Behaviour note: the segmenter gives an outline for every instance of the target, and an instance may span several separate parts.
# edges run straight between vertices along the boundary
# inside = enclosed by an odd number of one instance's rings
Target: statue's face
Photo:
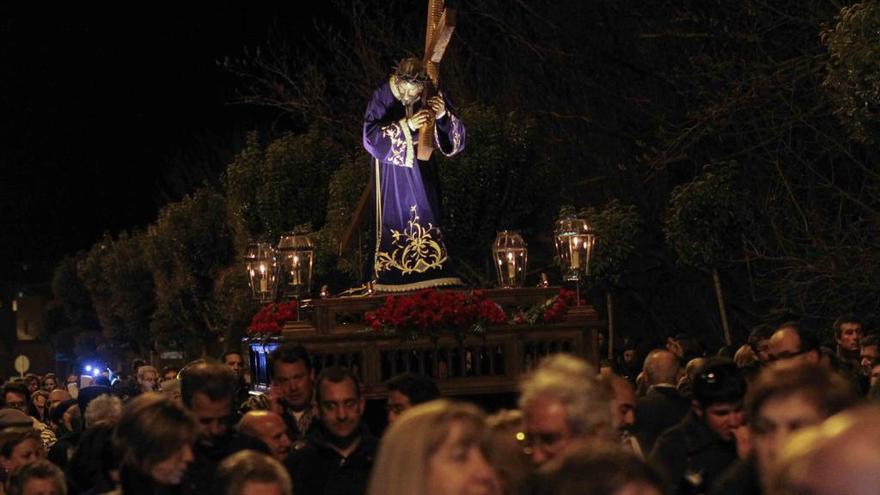
[[[424,88],[424,84],[419,82],[414,82],[397,79],[396,81],[397,91],[400,100],[403,105],[408,106],[413,104],[420,98]]]

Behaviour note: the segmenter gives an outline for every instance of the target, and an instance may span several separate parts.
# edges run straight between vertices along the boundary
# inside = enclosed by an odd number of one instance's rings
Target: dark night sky
[[[208,135],[232,149],[251,110],[224,104],[233,85],[232,78],[217,67],[215,61],[262,43],[272,25],[293,37],[307,35],[315,17],[328,15],[289,6],[218,7],[211,10],[164,9],[153,4],[127,4],[101,9],[79,5],[66,11],[45,5],[42,11],[14,12],[0,6],[0,210],[2,217],[0,251],[0,281],[46,279],[59,257],[89,247],[106,230],[113,233],[154,221],[176,155],[191,153],[194,144]],[[19,272],[23,262],[31,266],[28,273]]]

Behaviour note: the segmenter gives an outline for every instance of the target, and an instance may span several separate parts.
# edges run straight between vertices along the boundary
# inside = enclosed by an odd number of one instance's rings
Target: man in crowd
[[[231,350],[224,353],[221,357],[221,362],[232,370],[233,374],[237,377],[242,376],[244,370],[242,354],[236,350]]]
[[[732,360],[714,357],[706,360],[696,372],[692,383],[693,395],[692,409],[682,422],[660,435],[650,456],[652,462],[663,469],[674,490],[669,493],[681,494],[703,493],[737,457],[735,432],[742,424],[742,400],[745,393],[745,380]]]
[[[319,423],[318,427],[307,436],[305,446],[292,452],[285,463],[294,483],[294,493],[315,495],[322,494],[356,495],[365,493],[370,472],[379,441],[370,434],[362,420],[365,404],[358,380],[347,368],[331,367],[322,371],[316,381],[315,400]]]
[[[611,399],[609,389],[598,382],[594,368],[582,359],[566,354],[558,354],[543,359],[535,371],[523,381],[519,404],[525,419],[527,444],[531,447],[532,462],[536,465],[542,465],[574,446],[591,440],[607,441],[613,438],[613,431],[610,404]]]
[[[617,374],[627,380],[632,384],[635,384],[636,379],[640,372],[641,364],[635,342],[628,338],[624,339],[623,350],[617,371]]]
[[[177,378],[177,374],[179,370],[173,367],[167,366],[162,369],[162,377],[160,383],[169,380]]]
[[[748,338],[748,344],[760,365],[765,365],[769,360],[769,341],[774,331],[773,327],[767,324],[762,324],[753,328]]]
[[[645,457],[641,447],[636,437],[631,433],[636,420],[635,410],[636,404],[636,397],[634,389],[628,380],[615,374],[600,377],[600,381],[607,385],[611,393],[610,407],[612,420],[612,426],[618,437],[621,446],[625,449],[634,453],[641,458]]]
[[[273,457],[280,461],[284,460],[290,452],[292,444],[287,431],[287,426],[280,415],[272,411],[258,410],[254,410],[246,413],[241,419],[238,425],[238,431],[243,434],[256,438],[260,440],[267,445]]]
[[[59,389],[55,389],[50,392],[48,402],[50,412],[54,408],[59,404],[64,401],[71,399],[71,395],[67,390]]]
[[[388,390],[387,407],[387,420],[389,424],[393,423],[404,411],[416,405],[438,398],[440,394],[436,384],[430,377],[413,373],[404,373],[391,378],[387,383]]]
[[[880,410],[873,406],[843,412],[830,418],[819,426],[807,428],[795,434],[786,444],[782,450],[771,478],[768,493],[775,495],[792,494],[815,495],[875,495],[880,484]]]
[[[878,344],[880,344],[880,339],[877,334],[868,334],[863,337],[860,342],[860,368],[863,376],[870,376],[873,363],[880,357],[880,349],[878,349]]]
[[[242,354],[236,350],[231,350],[224,353],[221,357],[220,361],[232,370],[236,383],[236,405],[239,405],[248,399],[250,388],[246,380]]]
[[[679,423],[690,410],[691,405],[690,401],[682,396],[676,387],[680,368],[679,360],[676,355],[665,349],[657,349],[650,352],[644,362],[644,369],[646,384],[648,388],[644,397],[640,397],[636,403],[636,420],[634,431],[645,454],[650,453],[658,436],[664,431]]]
[[[769,360],[773,362],[791,360],[799,360],[810,363],[816,364],[820,362],[821,357],[820,342],[815,333],[802,327],[796,322],[791,321],[782,324],[773,334],[769,341],[768,350]]]
[[[291,440],[296,444],[302,444],[313,425],[314,413],[312,405],[314,375],[309,354],[302,345],[284,344],[270,354],[271,388],[271,396],[279,407],[282,417],[287,424]]]
[[[148,392],[157,390],[158,378],[158,371],[155,367],[147,365],[138,367],[137,372],[137,380],[139,392],[140,393]]]
[[[24,381],[17,380],[8,382],[4,385],[2,391],[4,408],[13,408],[26,415],[28,414],[28,388]],[[33,428],[39,432],[44,447],[48,449],[56,442],[56,436],[49,426],[32,416],[28,416],[31,420]]]
[[[835,339],[837,344],[837,356],[853,370],[860,369],[859,359],[860,343],[863,333],[863,325],[860,319],[851,313],[840,317],[834,322]]]
[[[880,380],[880,358],[872,362],[870,374],[868,378],[869,380],[869,393],[868,398],[871,399],[880,398],[877,394],[880,393],[880,390],[877,390],[878,385],[877,385]],[[873,395],[870,393],[873,392]]]
[[[28,400],[29,394],[27,386],[22,381],[12,381],[6,383],[3,387],[3,394],[4,406],[17,409],[27,414],[28,410]]]
[[[201,426],[201,432],[193,450],[195,459],[187,472],[185,484],[192,493],[210,493],[212,480],[218,463],[224,458],[231,454],[248,448],[269,453],[265,445],[250,437],[238,434],[232,427],[234,420],[233,400],[234,392],[234,377],[228,367],[216,362],[200,362],[187,366],[181,373],[181,397],[185,407],[191,411]]]
[[[837,373],[815,364],[793,362],[765,368],[751,385],[745,401],[745,412],[749,422],[752,451],[748,458],[736,463],[724,473],[713,491],[713,495],[762,494],[762,480],[766,482],[775,464],[779,452],[787,439],[796,431],[802,428],[821,423],[826,418],[855,404],[859,396],[850,381]]]

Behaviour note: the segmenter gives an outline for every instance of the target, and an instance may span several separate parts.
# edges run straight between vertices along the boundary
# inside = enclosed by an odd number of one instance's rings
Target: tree
[[[255,239],[277,240],[278,236],[301,225],[306,225],[310,231],[322,228],[326,213],[328,188],[331,176],[345,158],[340,147],[320,133],[314,131],[299,135],[290,133],[269,143],[264,147],[260,145],[255,134],[249,136],[247,145],[226,169],[225,190],[237,235]]]
[[[51,285],[54,301],[63,313],[63,320],[58,320],[65,326],[77,326],[97,328],[97,319],[90,294],[79,272],[79,266],[84,263],[85,252],[75,256],[66,256],[56,265],[52,278]],[[48,325],[49,334],[53,333],[52,326]]]
[[[153,336],[161,342],[178,341],[186,344],[206,347],[217,343],[223,332],[214,295],[214,285],[218,275],[235,261],[235,254],[232,231],[226,220],[226,202],[223,196],[210,188],[201,188],[182,200],[162,207],[155,225],[151,226],[145,240],[146,258],[154,280],[156,295],[156,309],[152,326]]]
[[[843,7],[834,27],[823,29],[821,38],[829,53],[823,85],[827,90],[835,113],[845,125],[849,127],[857,139],[868,144],[876,144],[880,135],[880,54],[877,49],[880,39],[880,5],[875,1],[867,1]]]
[[[641,231],[641,219],[634,205],[622,205],[618,200],[613,200],[600,210],[592,207],[584,210],[577,216],[587,220],[595,232],[596,241],[590,262],[590,276],[588,280],[591,284],[605,290],[608,319],[608,358],[613,360],[614,320],[614,304],[613,291],[620,283],[629,262],[636,249]]]
[[[702,175],[689,183],[678,186],[672,191],[665,227],[667,239],[682,263],[693,268],[710,272],[712,276],[726,345],[731,345],[732,341],[718,268],[731,261],[734,252],[738,251],[742,234],[741,198],[735,184],[736,162],[706,165]]]
[[[468,142],[466,150],[458,156],[450,159],[437,158],[437,170],[426,170],[425,174],[439,174],[443,218],[440,225],[463,280],[471,286],[486,286],[495,278],[489,250],[498,230],[510,229],[519,230],[527,238],[537,233],[536,224],[551,224],[551,213],[559,198],[548,198],[547,191],[550,187],[550,179],[556,167],[537,151],[535,144],[538,140],[536,123],[527,116],[514,113],[504,114],[494,108],[476,105],[462,109],[461,116],[468,129]]]
[[[241,340],[246,334],[246,330],[253,316],[259,309],[259,305],[252,297],[249,287],[246,273],[240,264],[234,264],[218,272],[215,278],[212,297],[216,311],[215,324],[220,334],[219,339],[225,341],[227,348],[237,348]]]
[[[152,274],[147,266],[143,249],[144,234],[138,233],[130,235],[124,232],[115,240],[108,234],[91,248],[82,263],[81,274],[99,321],[103,336],[115,342],[128,344],[133,352],[143,355],[152,348],[150,325],[155,305]]]

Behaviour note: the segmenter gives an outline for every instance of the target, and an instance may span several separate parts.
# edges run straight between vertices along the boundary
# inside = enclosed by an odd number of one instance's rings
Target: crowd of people
[[[357,375],[345,367],[328,367],[316,372],[306,348],[292,343],[283,344],[270,355],[271,382],[267,394],[250,393],[241,354],[231,350],[216,360],[199,359],[180,369],[161,370],[137,361],[130,381],[86,380],[73,375],[63,382],[53,373],[6,381],[0,411],[0,493],[35,495],[121,493],[125,494],[300,495],[512,495],[817,494],[869,494],[880,485],[880,409],[871,405],[880,375],[877,337],[865,334],[859,319],[847,316],[835,323],[836,349],[824,349],[816,335],[795,322],[755,328],[744,346],[704,356],[682,339],[673,339],[661,347],[624,353],[621,365],[595,365],[570,354],[549,355],[522,379],[517,409],[487,413],[469,402],[444,397],[431,377],[406,373],[387,381],[387,428],[377,437],[364,420],[366,401]]]

